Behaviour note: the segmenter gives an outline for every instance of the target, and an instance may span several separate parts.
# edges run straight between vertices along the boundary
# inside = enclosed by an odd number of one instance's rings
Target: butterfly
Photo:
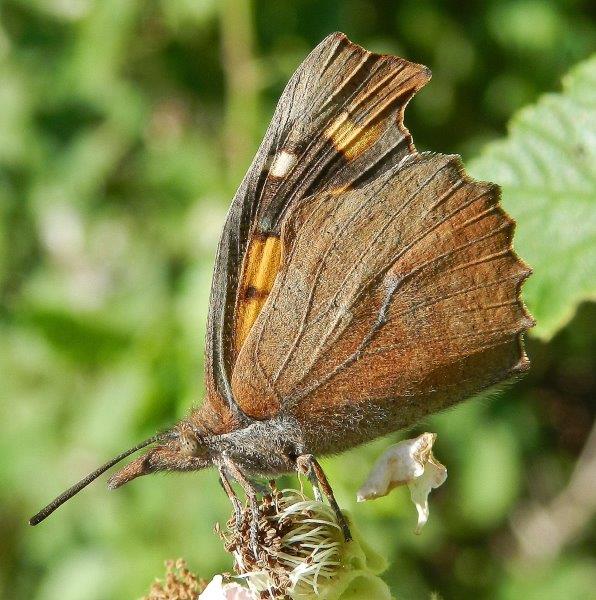
[[[417,152],[402,119],[409,99],[431,79],[429,69],[395,56],[372,53],[351,42],[344,34],[334,33],[325,38],[299,66],[284,90],[265,137],[229,208],[216,257],[207,327],[205,402],[179,423],[119,455],[66,491],[29,521],[34,525],[108,469],[140,448],[152,447],[111,477],[108,486],[115,489],[139,476],[160,471],[195,471],[214,465],[239,515],[240,505],[231,485],[233,479],[245,490],[257,524],[258,511],[253,474],[305,473],[322,490],[338,516],[347,540],[351,534],[317,458],[343,451],[405,427],[424,417],[529,369],[521,335],[534,324],[520,297],[521,285],[531,272],[512,250],[514,222],[499,205],[499,186],[470,179],[458,156]]]

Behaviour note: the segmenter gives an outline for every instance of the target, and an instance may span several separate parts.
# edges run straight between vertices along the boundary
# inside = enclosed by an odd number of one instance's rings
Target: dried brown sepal
[[[142,600],[196,600],[205,588],[206,584],[205,580],[199,578],[188,569],[186,562],[182,558],[175,561],[169,560],[165,562],[166,569],[165,580],[156,580],[153,584],[149,592]]]

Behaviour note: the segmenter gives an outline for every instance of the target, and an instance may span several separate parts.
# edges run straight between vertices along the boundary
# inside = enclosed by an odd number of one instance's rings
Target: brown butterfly
[[[255,513],[256,491],[248,476],[301,471],[321,486],[349,536],[349,532],[316,457],[340,452],[407,426],[422,418],[528,369],[521,334],[534,324],[520,299],[520,287],[531,271],[512,251],[514,223],[499,206],[499,187],[469,179],[458,156],[417,152],[403,123],[404,106],[431,77],[428,68],[397,57],[371,53],[335,32],[318,45],[297,70],[284,91],[261,146],[232,203],[219,244],[212,286],[206,346],[206,401],[169,431],[152,437],[110,461],[57,498],[29,521],[35,525],[118,461],[147,445],[155,445],[110,478],[109,488],[116,488],[139,476],[159,471],[193,471],[214,465],[239,514],[239,503],[229,482],[234,478],[244,489]]]

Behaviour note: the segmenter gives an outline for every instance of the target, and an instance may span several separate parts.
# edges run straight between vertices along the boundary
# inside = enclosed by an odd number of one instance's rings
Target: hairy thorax
[[[286,417],[279,417],[272,419],[253,422],[244,427],[231,432],[217,436],[210,441],[211,448],[218,454],[224,453],[239,466],[249,472],[253,473],[277,475],[282,473],[293,472],[296,468],[296,457],[308,451],[304,446],[302,433],[296,421]]]

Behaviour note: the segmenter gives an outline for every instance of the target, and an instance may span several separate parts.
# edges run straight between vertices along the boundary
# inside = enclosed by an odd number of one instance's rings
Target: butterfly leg
[[[227,471],[239,484],[243,489],[247,497],[250,508],[251,514],[250,533],[251,545],[254,557],[258,560],[258,525],[260,516],[258,507],[257,492],[253,485],[240,469],[229,457],[224,454],[223,456],[224,466]]]
[[[317,502],[322,502],[323,498],[319,484],[319,482],[312,468],[309,468],[307,473],[305,473],[297,461],[297,470],[298,472],[306,475],[312,487],[314,498]]]
[[[218,470],[222,487],[230,500],[233,506],[236,528],[240,529],[242,522],[242,509],[241,504],[229,481],[225,468],[223,466],[219,466]]]
[[[314,456],[310,454],[302,454],[296,458],[296,464],[299,471],[305,474],[310,478],[312,476],[320,486],[336,516],[346,541],[350,541],[352,538],[348,524],[336,501],[331,487],[320,465]]]

